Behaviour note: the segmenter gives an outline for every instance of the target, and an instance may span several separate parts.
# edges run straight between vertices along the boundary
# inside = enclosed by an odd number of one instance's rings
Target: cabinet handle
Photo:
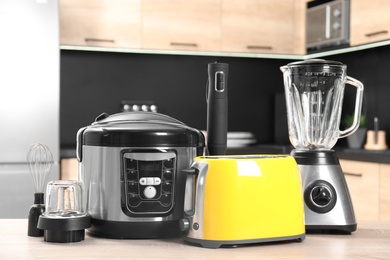
[[[371,37],[383,34],[388,34],[388,31],[386,30],[381,30],[383,31],[379,31],[365,34],[366,37]]]
[[[115,41],[110,39],[106,39],[90,38],[85,38],[85,41],[88,42],[105,42],[114,43]]]
[[[171,42],[170,45],[173,46],[181,46],[192,47],[196,47],[199,46],[195,43],[185,43],[175,42]]]
[[[272,47],[270,46],[263,46],[253,45],[249,45],[248,44],[247,49],[252,49],[267,50],[272,50]]]
[[[359,173],[352,173],[344,172],[344,175],[356,177],[362,177],[363,174]]]

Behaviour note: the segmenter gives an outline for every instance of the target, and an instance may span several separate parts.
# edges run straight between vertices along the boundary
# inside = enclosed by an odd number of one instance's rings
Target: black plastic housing
[[[48,242],[66,243],[73,242],[78,242],[84,240],[85,234],[85,229],[91,227],[91,218],[87,215],[79,217],[66,217],[62,218],[58,217],[54,218],[41,215],[38,222],[38,228],[43,229],[44,231],[44,240]]]

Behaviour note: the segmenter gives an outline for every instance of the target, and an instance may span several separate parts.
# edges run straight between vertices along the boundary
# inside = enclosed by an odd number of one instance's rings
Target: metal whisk
[[[33,182],[35,190],[34,197],[34,205],[29,209],[28,235],[37,237],[38,236],[43,236],[44,231],[37,228],[37,225],[39,217],[45,210],[43,189],[44,189],[47,177],[51,169],[53,162],[53,158],[52,153],[49,147],[41,143],[37,143],[30,148],[27,154],[27,159]]]
[[[41,143],[37,143],[30,148],[27,154],[27,160],[29,164],[29,168],[31,173],[35,189],[35,193],[42,193],[45,185],[46,179],[53,163],[53,158],[52,153],[49,147]]]

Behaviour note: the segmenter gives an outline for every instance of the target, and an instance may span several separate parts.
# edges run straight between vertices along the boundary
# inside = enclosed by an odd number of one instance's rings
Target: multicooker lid
[[[190,127],[175,119],[162,114],[151,112],[125,112],[112,115],[104,113],[97,117],[94,123],[89,126],[80,129],[77,134],[77,149],[79,153],[82,145],[93,146],[122,147],[205,147],[204,135],[198,130]]]

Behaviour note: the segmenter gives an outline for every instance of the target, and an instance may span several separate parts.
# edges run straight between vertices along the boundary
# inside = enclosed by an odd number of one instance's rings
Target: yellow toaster
[[[184,208],[184,217],[180,222],[181,229],[184,233],[184,240],[193,243],[209,248],[217,248],[223,245],[232,245],[289,240],[303,241],[305,237],[304,206],[301,181],[298,167],[293,157],[286,155],[230,155],[226,156],[210,156],[196,157],[193,164],[187,173]]]

